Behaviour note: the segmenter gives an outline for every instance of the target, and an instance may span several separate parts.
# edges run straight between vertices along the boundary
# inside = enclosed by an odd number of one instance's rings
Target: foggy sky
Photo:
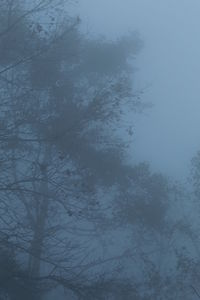
[[[188,175],[191,157],[200,149],[200,24],[200,0],[90,0],[81,0],[76,8],[80,13],[83,28],[85,32],[110,37],[116,37],[131,31],[138,30],[145,44],[143,50],[136,60],[136,64],[139,69],[137,73],[135,86],[139,88],[148,86],[142,99],[153,103],[154,107],[137,118],[136,129],[133,146],[133,160],[145,160],[151,163],[153,170],[161,171],[174,178],[182,179]]]

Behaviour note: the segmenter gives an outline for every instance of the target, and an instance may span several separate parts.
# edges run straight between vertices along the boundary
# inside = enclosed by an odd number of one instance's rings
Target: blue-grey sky
[[[159,170],[177,179],[183,179],[188,173],[191,158],[200,147],[200,0],[80,0],[77,7],[83,22],[82,25],[84,30],[94,34],[107,36],[108,38],[116,37],[131,31],[138,30],[144,42],[145,47],[135,62],[139,69],[135,78],[137,87],[150,86],[145,90],[144,100],[154,103],[153,108],[137,119],[133,151],[133,160],[145,160],[150,162],[154,170]]]

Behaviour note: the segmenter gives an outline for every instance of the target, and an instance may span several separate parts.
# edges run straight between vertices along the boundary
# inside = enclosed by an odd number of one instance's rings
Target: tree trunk
[[[40,168],[41,169],[42,179],[39,191],[41,195],[36,194],[35,198],[37,202],[38,208],[38,212],[37,212],[35,225],[33,237],[30,248],[29,270],[29,274],[33,277],[39,277],[41,274],[41,263],[43,251],[44,242],[45,238],[45,230],[46,222],[48,217],[49,201],[50,201],[49,196],[48,173],[48,165],[50,161],[51,154],[50,147],[46,145],[43,161]]]

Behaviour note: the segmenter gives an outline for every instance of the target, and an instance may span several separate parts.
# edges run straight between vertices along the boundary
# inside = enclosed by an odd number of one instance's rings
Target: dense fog
[[[0,300],[184,300],[200,299],[200,148],[199,132],[200,122],[199,78],[200,64],[198,58],[200,51],[199,20],[200,2],[196,0],[167,0],[0,0]]]
[[[137,87],[145,87],[145,92],[143,99],[152,103],[154,107],[151,111],[140,117],[138,121],[136,134],[137,142],[134,146],[136,157],[141,160],[147,160],[156,168],[177,179],[185,179],[188,174],[190,159],[200,147],[199,136],[199,127],[200,123],[199,112],[199,87],[198,76],[200,69],[200,63],[198,59],[200,48],[199,28],[200,24],[199,16],[200,4],[198,0],[189,1],[185,0],[170,1],[160,0],[127,0],[122,2],[121,0],[99,1],[86,0],[79,3],[79,8],[83,21],[84,30],[95,35],[99,34],[111,38],[125,34],[129,31],[137,30],[144,42],[144,46],[135,63],[138,68],[135,78]]]

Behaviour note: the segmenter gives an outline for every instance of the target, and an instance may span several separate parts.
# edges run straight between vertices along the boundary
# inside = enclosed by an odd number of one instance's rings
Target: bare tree
[[[129,72],[130,66],[126,58],[137,53],[140,42],[136,36],[114,42],[91,41],[82,36],[77,27],[77,20],[59,20],[55,18],[56,13],[52,1],[43,1],[30,8],[26,6],[17,7],[14,1],[4,1],[2,10],[3,16],[1,20],[3,30],[0,35],[0,65],[1,95],[2,99],[1,112],[2,119],[0,133],[2,147],[0,153],[2,168],[0,183],[1,211],[0,230],[7,238],[9,243],[15,247],[17,257],[22,260],[31,279],[62,284],[77,293],[83,290],[86,281],[92,277],[92,271],[98,274],[101,270],[100,266],[115,260],[115,256],[109,257],[105,256],[102,245],[105,234],[112,226],[112,199],[109,192],[116,183],[120,183],[127,169],[123,164],[124,142],[116,136],[116,126],[121,126],[121,118],[129,106],[134,110],[141,106],[137,95],[133,94]],[[116,256],[117,261],[123,257],[123,253]],[[48,11],[48,15],[42,15]]]

